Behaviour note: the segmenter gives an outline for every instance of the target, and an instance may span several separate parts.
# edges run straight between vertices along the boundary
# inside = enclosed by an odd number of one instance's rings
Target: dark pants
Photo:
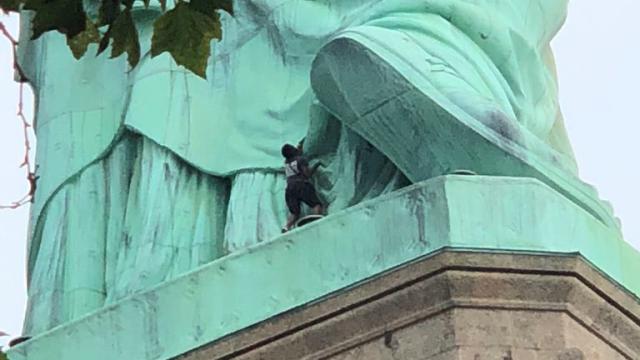
[[[286,203],[289,210],[293,215],[299,216],[301,212],[301,202],[303,202],[312,208],[322,204],[319,200],[314,187],[309,181],[292,181],[287,184],[285,193]]]

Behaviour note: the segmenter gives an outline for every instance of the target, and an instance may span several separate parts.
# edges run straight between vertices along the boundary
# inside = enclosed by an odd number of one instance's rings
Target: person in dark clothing
[[[282,148],[282,154],[285,159],[285,169],[286,181],[285,200],[290,213],[283,231],[285,232],[291,229],[300,217],[301,213],[301,203],[304,203],[313,209],[314,214],[319,215],[323,214],[324,208],[318,197],[315,189],[310,180],[320,164],[319,162],[310,168],[307,159],[303,156],[302,147],[302,143],[297,147],[290,144],[285,144]]]

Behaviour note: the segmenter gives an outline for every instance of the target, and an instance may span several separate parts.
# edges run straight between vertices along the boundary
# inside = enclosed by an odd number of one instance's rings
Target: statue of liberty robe
[[[286,215],[280,146],[306,137],[308,153],[326,164],[317,180],[332,213],[415,182],[463,167],[485,174],[540,177],[561,190],[574,186],[576,169],[559,110],[550,41],[565,19],[567,0],[235,0],[235,15],[222,14],[223,40],[213,43],[206,81],[177,66],[167,54],[149,58],[152,23],[159,11],[139,8],[135,15],[144,54],[138,66],[129,72],[124,57],[110,59],[105,55],[74,60],[60,35],[50,33],[30,42],[25,24],[20,47],[21,63],[37,96],[36,134],[40,181],[32,212],[29,246],[29,300],[24,334],[35,335],[172,278],[227,254],[240,251],[278,235]],[[591,195],[575,195],[577,202],[610,221]]]

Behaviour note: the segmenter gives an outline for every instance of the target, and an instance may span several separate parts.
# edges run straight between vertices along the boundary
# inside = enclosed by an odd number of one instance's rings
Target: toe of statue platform
[[[608,297],[605,303],[616,304],[616,309],[633,319],[629,336],[640,338],[637,309],[640,292],[640,254],[596,218],[546,185],[534,179],[473,176],[446,176],[423,182],[335,214],[242,252],[225,257],[177,278],[38,336],[10,350],[9,359],[15,360],[62,359],[167,359],[227,341],[226,345],[202,359],[225,358],[242,348],[270,341],[277,334],[292,333],[302,322],[321,323],[327,314],[304,315],[296,320],[274,320],[291,313],[300,312],[339,296],[348,297],[339,309],[355,309],[362,299],[348,298],[351,291],[419,263],[429,261],[443,252],[450,253],[547,257],[570,256],[580,258],[602,284],[592,281],[589,288],[601,295],[615,290],[620,294],[616,300]],[[531,264],[514,260],[500,263],[497,259],[495,265],[507,274],[526,270]],[[230,342],[233,338],[261,326],[261,340]],[[374,286],[378,297],[394,291],[406,281],[403,277],[395,279],[400,283]],[[547,272],[556,275],[575,273],[572,278],[587,278],[576,271],[559,268]],[[620,354],[631,354],[637,351],[621,340]],[[473,255],[457,265],[474,265]],[[492,260],[485,260],[480,269],[487,269]],[[532,286],[531,294],[533,301],[537,290]],[[526,292],[521,292],[520,298],[528,296]]]

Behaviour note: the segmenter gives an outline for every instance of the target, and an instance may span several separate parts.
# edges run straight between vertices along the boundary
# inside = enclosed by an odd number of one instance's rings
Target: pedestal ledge
[[[276,359],[280,360],[317,359],[356,360],[400,359],[455,360],[459,359],[576,360],[599,359],[640,359],[640,303],[596,270],[579,255],[485,253],[443,250],[305,307],[295,309],[180,356],[179,360],[244,359]]]
[[[472,252],[457,260],[457,266],[474,266],[474,261],[484,264],[479,268],[500,268],[484,276],[482,272],[461,270],[427,272],[421,275],[447,282],[449,300],[440,302],[442,315],[461,306],[471,309],[495,306],[528,311],[523,304],[533,303],[533,308],[555,309],[566,329],[572,320],[607,344],[623,359],[638,353],[638,295],[640,291],[640,255],[614,232],[587,212],[547,186],[534,179],[473,176],[449,176],[433,179],[359,205],[247,250],[218,260],[175,279],[40,335],[10,350],[10,360],[167,359],[191,352],[191,357],[206,359],[255,353],[256,349],[281,338],[301,335],[294,330],[305,324],[323,322],[334,310],[315,316],[302,315],[294,322],[265,322],[244,334],[239,331],[291,310],[304,314],[329,296],[349,297],[353,286],[364,283],[364,287],[400,273],[444,249]],[[480,255],[492,252],[507,253],[578,254],[599,271],[572,259],[593,276],[563,267],[550,272],[553,285],[535,281],[537,268],[554,265],[543,261],[531,269],[523,261],[529,255],[511,255],[506,263],[497,255]],[[393,324],[395,312],[384,307],[366,320],[357,320],[358,327],[370,328],[373,335],[358,335],[361,344],[376,337],[375,317]],[[304,351],[346,351],[350,346],[331,342],[311,344],[305,334],[297,346]],[[401,277],[398,282],[374,286],[382,295],[414,286]],[[592,298],[609,306],[593,307],[581,305],[586,297],[576,295],[587,290],[594,294]],[[339,308],[353,309],[347,312],[356,318],[359,301],[340,300]],[[430,285],[421,290],[422,301],[438,298],[437,288]],[[452,297],[461,286],[477,295]],[[447,352],[465,348],[467,343],[443,342],[452,346]],[[385,346],[395,348],[394,336],[383,336]],[[426,303],[405,304],[427,309]],[[261,327],[264,335],[249,335]],[[398,319],[398,330],[407,324]],[[616,320],[609,330],[607,319]],[[503,321],[520,321],[518,316]],[[329,340],[332,330],[322,336]]]

